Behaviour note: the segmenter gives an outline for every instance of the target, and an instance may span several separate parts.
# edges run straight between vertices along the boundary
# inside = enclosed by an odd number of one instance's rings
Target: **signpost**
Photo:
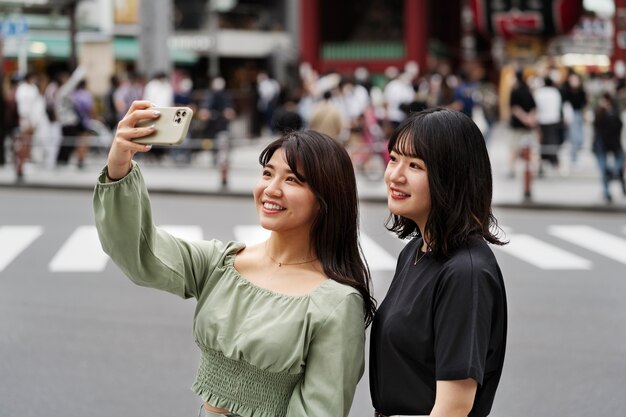
[[[27,72],[28,34],[29,28],[26,19],[22,16],[17,16],[15,17],[10,17],[1,21],[0,22],[0,43],[3,50],[4,48],[4,43],[8,38],[17,43],[18,53],[18,75],[23,75]],[[0,57],[0,65],[3,69],[4,64]]]

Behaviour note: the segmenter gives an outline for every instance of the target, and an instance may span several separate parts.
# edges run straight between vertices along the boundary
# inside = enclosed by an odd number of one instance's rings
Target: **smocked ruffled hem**
[[[215,407],[223,408],[246,417],[285,417],[293,391],[303,376],[303,373],[297,374],[290,374],[286,372],[270,372],[259,368],[242,360],[236,360],[228,358],[218,351],[201,347],[201,358],[196,379],[191,389],[206,402]]]
[[[205,402],[214,407],[225,409],[232,413],[238,414],[243,417],[284,417],[272,414],[262,410],[256,410],[241,404],[239,404],[231,400],[225,399],[203,388],[200,384],[196,382],[193,385],[191,389],[195,393]]]

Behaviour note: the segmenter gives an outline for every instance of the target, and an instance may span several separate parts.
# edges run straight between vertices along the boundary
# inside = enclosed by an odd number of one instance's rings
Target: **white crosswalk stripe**
[[[505,228],[509,244],[502,247],[492,246],[495,250],[514,257],[544,270],[589,270],[593,268],[594,263],[583,256],[571,252],[558,246],[558,242],[548,242],[528,234],[516,233],[510,228]],[[102,250],[94,226],[79,226],[73,231],[53,257],[48,266],[51,272],[100,272],[104,270],[109,258]],[[616,235],[585,225],[553,225],[546,228],[549,234],[561,240],[626,265],[626,238],[621,235]],[[17,226],[0,226],[0,273],[5,269],[37,239],[44,233],[44,227],[37,225],[21,225]],[[396,255],[365,234],[361,234],[361,245],[365,256],[372,271],[393,271],[396,263]],[[234,239],[250,245],[261,242],[269,237],[270,232],[257,225],[235,225],[233,229]],[[203,228],[196,225],[162,225],[161,227],[176,236],[191,240],[200,240],[204,238]],[[626,234],[626,226],[615,229]]]
[[[43,227],[39,226],[31,226],[26,225],[22,226],[0,226],[0,273],[23,251],[36,239],[43,234]]]
[[[549,270],[589,270],[592,266],[592,262],[579,256],[542,241],[529,235],[521,234],[510,234],[506,237],[510,240],[506,246],[492,246],[499,250],[534,265],[539,268]]]
[[[626,240],[611,234],[586,225],[557,225],[548,227],[549,233],[562,239],[609,258],[621,263],[626,264]]]
[[[49,265],[49,269],[53,272],[98,272],[103,271],[109,258],[103,251],[100,244],[95,226],[79,226],[70,236],[53,258]]]

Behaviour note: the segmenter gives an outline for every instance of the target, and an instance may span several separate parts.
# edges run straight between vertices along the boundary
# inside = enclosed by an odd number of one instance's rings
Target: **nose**
[[[393,165],[390,164],[387,166],[385,175],[388,181],[394,183],[400,183],[404,182],[405,178],[403,165],[398,163]]]
[[[278,197],[282,195],[282,188],[280,187],[280,183],[278,178],[274,178],[274,179],[268,181],[265,188],[264,193],[265,195],[273,197]]]

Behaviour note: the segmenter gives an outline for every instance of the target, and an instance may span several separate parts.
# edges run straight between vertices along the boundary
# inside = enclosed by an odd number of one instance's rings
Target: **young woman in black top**
[[[505,244],[496,235],[497,223],[491,211],[492,178],[489,158],[482,134],[470,118],[460,112],[440,108],[426,110],[409,116],[396,130],[389,143],[390,159],[385,175],[390,213],[388,228],[402,238],[413,237],[401,252],[392,284],[374,319],[371,332],[370,386],[373,403],[379,416],[407,415],[454,416],[485,416],[489,414],[503,367],[507,326],[507,310],[504,284],[498,264],[488,244]]]

